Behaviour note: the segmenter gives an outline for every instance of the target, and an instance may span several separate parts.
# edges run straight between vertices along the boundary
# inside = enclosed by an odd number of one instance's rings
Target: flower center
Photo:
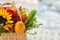
[[[4,22],[8,21],[1,16],[0,17],[0,24],[2,23],[6,23]]]

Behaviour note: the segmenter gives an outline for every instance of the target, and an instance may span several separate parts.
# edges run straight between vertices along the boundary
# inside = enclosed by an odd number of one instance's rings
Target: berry
[[[22,10],[22,6],[20,6],[19,10]]]
[[[27,15],[26,14],[22,14],[21,18],[23,22],[25,22],[27,18]]]

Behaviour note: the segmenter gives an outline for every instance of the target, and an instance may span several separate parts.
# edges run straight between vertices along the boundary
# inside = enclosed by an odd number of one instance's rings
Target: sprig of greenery
[[[36,10],[32,10],[28,15],[28,16],[27,20],[25,24],[26,26],[26,30],[32,30],[30,29],[41,27],[39,26],[43,24],[37,24],[37,21],[35,16],[36,14]]]
[[[26,28],[29,30],[35,28],[36,22],[37,22],[35,17],[34,19],[33,17],[33,19],[27,22],[26,24]]]
[[[32,32],[34,33],[30,32],[26,32],[31,35],[36,35],[38,33],[36,32]]]

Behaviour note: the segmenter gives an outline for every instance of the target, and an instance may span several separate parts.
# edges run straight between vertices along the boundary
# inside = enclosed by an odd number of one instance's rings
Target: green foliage
[[[26,30],[30,30],[34,28],[37,28],[41,25],[43,24],[37,24],[37,21],[35,16],[37,11],[36,10],[32,10],[28,15],[27,20],[25,24],[26,26]]]
[[[2,28],[0,28],[0,35],[3,33],[7,33],[7,31]]]
[[[28,14],[27,21],[29,21],[35,17],[37,11],[35,9],[33,10]]]
[[[36,21],[37,23],[36,18],[33,18],[33,19],[27,22],[26,21],[26,25],[25,23],[26,27],[28,30],[36,27]]]
[[[36,16],[36,10],[32,10],[28,15],[27,20],[25,24],[26,26],[26,30],[29,29],[31,29],[35,27],[36,21],[35,14]]]

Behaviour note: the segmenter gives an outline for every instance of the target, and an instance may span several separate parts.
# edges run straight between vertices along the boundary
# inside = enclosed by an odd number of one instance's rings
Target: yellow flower
[[[3,28],[8,31],[10,27],[11,29],[12,27],[10,24],[8,24],[3,27]]]
[[[1,16],[6,19],[8,23],[12,23],[15,22],[10,19],[12,19],[11,15],[12,17],[12,14],[9,14],[6,10],[2,9],[0,9],[0,16]]]
[[[25,9],[23,9],[22,12],[22,14],[26,14],[28,17],[28,11]]]

